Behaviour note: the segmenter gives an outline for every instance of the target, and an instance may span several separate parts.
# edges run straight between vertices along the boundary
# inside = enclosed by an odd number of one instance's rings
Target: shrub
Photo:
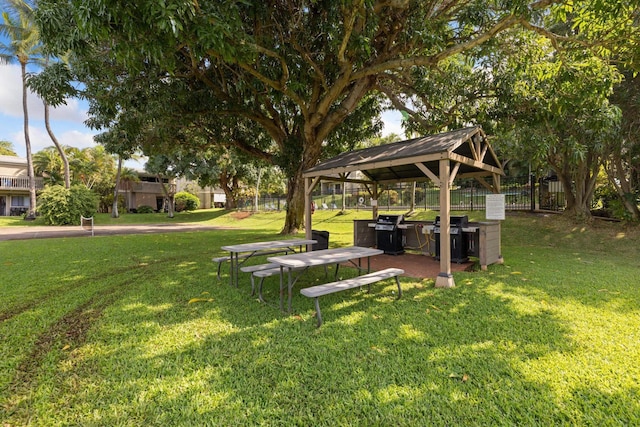
[[[143,206],[139,206],[136,210],[137,213],[147,214],[150,213],[154,213],[155,211],[151,206],[145,205],[141,205]]]
[[[98,203],[98,197],[93,192],[83,185],[75,185],[68,189],[60,185],[54,185],[46,188],[41,192],[38,202],[38,212],[43,217],[46,224],[57,225],[79,225],[81,216],[89,217],[93,216],[96,211]]]
[[[178,212],[185,211],[192,211],[198,209],[200,205],[200,201],[198,197],[192,194],[185,191],[175,193],[174,199],[175,203],[175,210]]]

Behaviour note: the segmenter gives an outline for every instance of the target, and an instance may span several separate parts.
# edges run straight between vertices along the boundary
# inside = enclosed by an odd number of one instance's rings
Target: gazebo
[[[435,287],[453,287],[455,283],[451,273],[450,230],[450,190],[455,178],[474,178],[482,185],[494,193],[500,193],[500,177],[505,175],[501,164],[480,127],[468,127],[453,131],[347,152],[322,162],[303,172],[305,187],[305,219],[306,237],[310,240],[312,231],[311,206],[311,194],[316,185],[321,181],[355,182],[364,185],[372,199],[372,212],[374,220],[378,215],[377,201],[383,184],[431,180],[439,188],[440,210],[440,271],[435,282]],[[360,171],[366,179],[349,178],[355,171]]]

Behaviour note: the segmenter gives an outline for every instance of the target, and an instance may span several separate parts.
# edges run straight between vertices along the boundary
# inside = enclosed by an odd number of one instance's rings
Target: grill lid
[[[377,224],[392,224],[390,225],[396,226],[403,222],[403,215],[379,215],[377,219]]]
[[[468,225],[468,217],[469,216],[466,215],[462,216],[450,216],[450,227],[455,227],[466,228]],[[434,223],[434,226],[440,226],[440,216],[436,216]]]
[[[396,225],[392,224],[387,224],[379,223],[375,225],[375,230],[378,231],[393,231],[396,229]]]

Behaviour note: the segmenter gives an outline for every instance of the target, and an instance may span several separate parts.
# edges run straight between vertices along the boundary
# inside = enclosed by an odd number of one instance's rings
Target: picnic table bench
[[[212,258],[212,262],[217,263],[217,279],[220,280],[221,278],[221,267],[223,263],[231,261],[232,257],[231,255],[226,255]],[[285,248],[280,250],[274,250],[260,253],[260,255],[266,255],[287,254],[292,252],[289,248]],[[237,259],[242,260],[246,260],[251,257],[257,255],[253,253],[245,253],[243,254],[238,254]],[[244,267],[239,270],[246,272],[243,268],[248,268]]]
[[[260,264],[241,267],[240,271],[247,273],[251,273],[251,295],[253,296],[255,293],[255,286],[254,277],[268,277],[266,276],[260,276],[259,273],[266,271],[270,272],[273,270],[277,270],[278,274],[280,270],[279,265],[272,263],[268,263],[266,264]],[[262,296],[260,291],[260,299],[262,302]],[[270,273],[269,275],[274,274]]]
[[[322,317],[319,302],[319,297],[322,296],[366,285],[367,285],[370,292],[370,285],[377,282],[392,278],[395,278],[398,289],[397,300],[403,295],[398,276],[404,273],[404,270],[397,268],[389,268],[350,279],[347,279],[301,289],[300,293],[305,296],[314,299],[317,321],[317,327],[322,326]]]
[[[238,286],[238,277],[240,269],[240,265],[254,256],[261,256],[273,254],[290,253],[296,251],[296,246],[300,252],[304,246],[311,245],[318,242],[312,239],[288,239],[290,240],[266,241],[222,246],[221,249],[229,252],[229,256],[224,256],[213,258],[213,262],[218,262],[218,279],[220,276],[220,267],[223,262],[230,261],[230,284]]]

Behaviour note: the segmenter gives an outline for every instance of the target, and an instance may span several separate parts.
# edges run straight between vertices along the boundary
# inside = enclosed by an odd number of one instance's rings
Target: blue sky
[[[17,154],[21,157],[25,157],[25,148],[23,128],[22,99],[22,87],[19,65],[0,65],[0,140],[5,140],[11,142]],[[87,118],[87,104],[75,99],[67,100],[67,105],[50,110],[50,121],[51,127],[56,137],[61,144],[79,148],[94,146],[93,137],[97,132],[85,126],[84,122]],[[29,117],[29,134],[33,153],[53,145],[46,130],[42,102],[33,94],[29,93],[28,99]],[[404,134],[401,127],[401,116],[399,112],[386,112],[383,116],[385,124],[384,135],[394,133],[402,137]],[[142,170],[143,164],[129,163],[127,166]]]
[[[25,157],[25,148],[23,126],[22,99],[22,87],[20,69],[19,65],[0,65],[0,140],[5,140],[11,142],[17,154],[21,157]],[[92,138],[96,133],[82,124],[86,119],[87,106],[74,99],[66,101],[68,105],[50,110],[50,121],[52,130],[61,144],[82,148],[95,145]],[[36,152],[53,145],[45,126],[43,105],[39,98],[33,94],[29,93],[28,98],[29,125],[29,134],[33,152]]]

